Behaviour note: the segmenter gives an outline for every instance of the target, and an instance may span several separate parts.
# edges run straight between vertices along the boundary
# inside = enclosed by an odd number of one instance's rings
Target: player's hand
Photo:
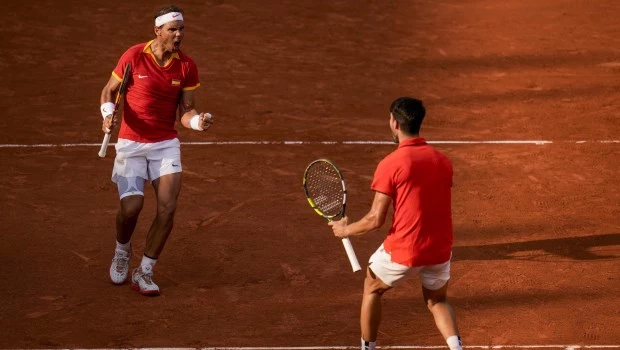
[[[200,126],[202,127],[203,131],[208,129],[214,123],[214,119],[212,115],[209,113],[200,113]]]
[[[112,115],[108,115],[107,117],[103,119],[102,125],[102,129],[104,133],[110,133],[112,129],[116,128],[117,124],[117,122],[116,120],[112,118]]]
[[[333,232],[336,237],[343,238],[347,237],[346,231],[348,219],[345,215],[341,220],[328,222],[328,225],[332,227]]]

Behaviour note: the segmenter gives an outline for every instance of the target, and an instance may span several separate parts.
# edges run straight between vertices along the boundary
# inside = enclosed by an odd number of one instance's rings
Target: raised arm
[[[179,107],[181,124],[186,128],[202,131],[208,129],[213,124],[214,120],[210,113],[198,113],[195,106],[194,90],[183,90]]]

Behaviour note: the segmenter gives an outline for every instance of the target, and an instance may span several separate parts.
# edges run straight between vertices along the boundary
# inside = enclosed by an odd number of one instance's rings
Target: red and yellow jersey
[[[377,167],[371,187],[372,190],[383,193],[392,197],[394,210],[392,224],[384,243],[385,250],[390,253],[393,262],[414,267],[440,264],[450,259],[453,240],[453,232],[451,208],[451,193],[453,170],[449,159],[426,143],[425,138],[413,138],[401,142],[396,150],[384,158]]]
[[[128,49],[121,57],[112,74],[118,81],[122,80],[126,64],[130,62],[132,76],[128,83],[125,99],[119,138],[145,143],[159,142],[175,138],[177,134],[175,127],[178,106],[181,100],[182,90],[193,90],[200,86],[197,67],[194,61],[188,56],[179,51],[175,52],[164,66],[160,66],[156,61],[150,47],[151,42],[136,45]]]

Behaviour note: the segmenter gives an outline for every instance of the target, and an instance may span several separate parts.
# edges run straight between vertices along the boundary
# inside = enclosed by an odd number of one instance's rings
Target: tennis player
[[[451,350],[462,350],[455,314],[447,299],[448,282],[450,277],[450,264],[453,235],[451,212],[452,165],[448,158],[426,143],[424,138],[419,137],[419,130],[426,113],[422,101],[408,97],[397,98],[391,105],[389,124],[394,140],[398,145],[397,149],[385,157],[377,166],[371,187],[375,193],[373,202],[368,213],[359,221],[349,224],[347,218],[329,223],[335,235],[341,238],[361,235],[379,228],[384,224],[390,205],[394,207],[393,220],[389,231],[383,243],[370,258],[364,285],[360,322],[361,328],[361,349],[374,350],[381,318],[381,297],[385,292],[414,275],[419,275],[422,283],[422,294],[439,330]]]
[[[116,217],[116,248],[109,272],[113,284],[123,284],[127,279],[132,250],[130,241],[144,202],[144,183],[150,181],[155,191],[157,202],[157,213],[147,234],[145,250],[139,267],[134,269],[131,278],[132,288],[144,295],[159,295],[160,289],[153,279],[153,269],[171,231],[181,187],[182,173],[180,146],[175,127],[178,112],[180,123],[185,127],[200,131],[208,129],[214,123],[210,113],[198,113],[195,106],[194,90],[200,86],[197,67],[194,60],[179,50],[184,36],[184,25],[183,10],[175,6],[168,6],[158,11],[154,17],[154,40],[131,47],[122,55],[101,94],[101,112],[104,119],[102,127],[105,133],[117,125],[112,116],[114,97],[120,86],[126,64],[131,64],[131,75],[125,97],[122,121],[120,127],[112,176],[112,181],[117,184],[121,204]]]

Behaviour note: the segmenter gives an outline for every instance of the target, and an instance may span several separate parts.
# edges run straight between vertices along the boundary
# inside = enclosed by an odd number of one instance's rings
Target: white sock
[[[124,244],[117,241],[116,242],[116,249],[118,250],[122,250],[126,252],[129,252],[131,248],[131,244],[130,241],[129,241],[125,243]]]
[[[376,348],[376,342],[372,342],[366,341],[362,338],[361,339],[361,350],[375,350]]]
[[[153,259],[148,257],[145,255],[144,254],[141,263],[141,268],[142,272],[147,273],[151,273],[155,264],[156,264],[157,260],[158,259]]]
[[[460,336],[456,335],[452,336],[451,336],[446,339],[447,345],[449,346],[450,350],[462,350],[462,344]]]

